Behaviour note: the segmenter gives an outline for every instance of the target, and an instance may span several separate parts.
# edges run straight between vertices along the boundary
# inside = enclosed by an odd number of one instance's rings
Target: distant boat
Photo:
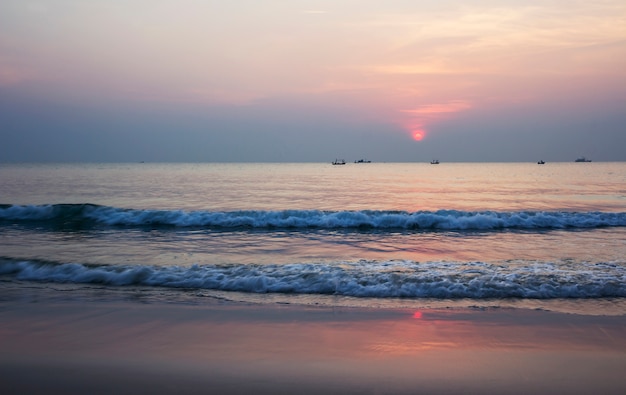
[[[371,163],[371,161],[370,160],[360,159],[359,160],[355,160],[354,163]]]
[[[346,164],[345,160],[341,159],[342,160],[337,159],[331,163],[333,164],[331,165],[344,165]]]
[[[580,157],[575,160],[575,162],[592,162],[592,160],[591,159],[587,159],[583,156],[584,157]]]
[[[431,160],[430,164],[438,164],[440,163],[439,160],[435,159],[436,160]]]
[[[541,160],[536,163],[542,165],[545,164],[545,161]]]

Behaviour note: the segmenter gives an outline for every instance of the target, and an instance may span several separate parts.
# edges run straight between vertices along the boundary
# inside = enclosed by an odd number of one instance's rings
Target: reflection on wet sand
[[[622,372],[626,363],[626,317],[594,317],[512,309],[431,311],[312,308],[288,306],[214,304],[201,306],[125,303],[13,303],[1,302],[0,363],[0,389],[4,394],[19,391],[43,393],[46,388],[67,393],[79,393],[85,390],[127,392],[151,390],[155,393],[201,393],[208,388],[221,393],[239,393],[249,391],[257,393],[411,393],[419,392],[534,393],[562,392],[571,393],[621,393],[626,387]]]

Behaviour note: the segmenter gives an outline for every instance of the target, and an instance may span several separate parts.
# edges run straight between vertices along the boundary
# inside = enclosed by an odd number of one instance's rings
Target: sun
[[[413,139],[416,141],[422,141],[425,136],[425,132],[422,130],[414,130],[412,134]]]

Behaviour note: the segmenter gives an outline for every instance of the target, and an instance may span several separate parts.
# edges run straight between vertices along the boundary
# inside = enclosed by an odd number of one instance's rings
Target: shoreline
[[[41,394],[118,393],[192,394],[207,393],[233,394],[248,393],[354,394],[465,393],[487,394],[558,393],[581,394],[593,393],[616,394],[626,392],[623,370],[626,365],[626,316],[590,316],[521,309],[383,309],[237,303],[212,300],[200,305],[137,302],[132,301],[24,300],[5,298],[0,303],[0,392]]]

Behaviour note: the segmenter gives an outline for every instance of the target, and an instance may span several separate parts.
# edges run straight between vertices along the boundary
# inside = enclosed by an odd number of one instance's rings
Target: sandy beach
[[[525,393],[620,394],[626,392],[626,316],[586,316],[517,309],[398,310],[315,307],[226,303],[210,301],[203,305],[144,303],[129,301],[106,302],[7,300],[0,302],[0,392],[7,394],[153,393],[158,394],[243,394],[248,393],[297,394],[521,394]]]

